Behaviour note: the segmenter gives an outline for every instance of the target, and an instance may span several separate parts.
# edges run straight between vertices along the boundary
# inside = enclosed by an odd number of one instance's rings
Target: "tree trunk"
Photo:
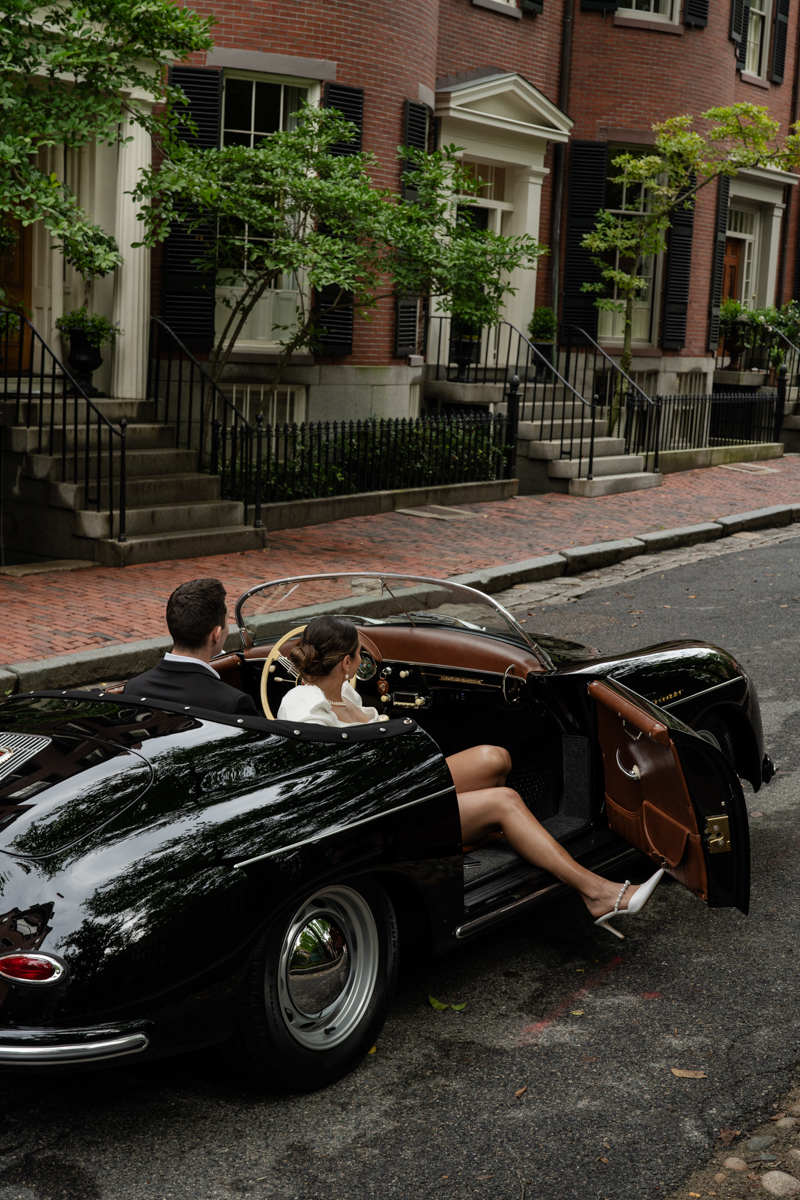
[[[629,374],[632,360],[632,322],[634,297],[632,293],[626,297],[624,319],[623,349],[620,361],[620,368],[625,374]],[[609,434],[613,434],[619,424],[620,414],[624,407],[627,391],[624,378],[621,373],[618,377],[617,386],[614,390],[609,423]]]

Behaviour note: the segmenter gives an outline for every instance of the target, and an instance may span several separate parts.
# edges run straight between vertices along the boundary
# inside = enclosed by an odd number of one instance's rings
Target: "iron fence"
[[[359,493],[511,478],[513,451],[507,417],[480,414],[340,422],[322,422],[266,427],[261,418],[242,436],[219,420],[213,422],[210,471],[221,476],[223,496],[253,505],[255,525],[261,525],[261,504],[347,495]]]
[[[13,403],[11,443],[26,452],[45,455],[51,459],[46,477],[56,482],[69,483],[82,488],[77,506],[109,512],[109,538],[126,542],[126,442],[127,420],[123,418],[117,427],[103,414],[24,315],[0,308],[0,402],[5,406]],[[15,430],[25,431],[21,440]]]
[[[652,406],[645,406],[639,398],[631,394],[627,397],[623,414],[621,432],[625,439],[625,453],[654,455],[653,469],[658,470],[658,453],[675,450],[690,450],[714,447],[773,443],[779,441],[783,417],[783,401],[779,390],[773,393],[719,393],[697,396],[657,396]]]

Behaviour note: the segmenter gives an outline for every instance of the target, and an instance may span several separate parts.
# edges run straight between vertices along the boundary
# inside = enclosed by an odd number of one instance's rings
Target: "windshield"
[[[533,650],[546,667],[550,663],[508,612],[489,597],[471,588],[446,581],[387,573],[347,573],[336,575],[301,576],[262,584],[245,593],[236,603],[235,616],[245,648],[274,640],[296,626],[305,624],[315,616],[329,614],[346,616],[365,626],[395,624],[415,626],[436,625],[443,629],[465,630],[514,642]]]

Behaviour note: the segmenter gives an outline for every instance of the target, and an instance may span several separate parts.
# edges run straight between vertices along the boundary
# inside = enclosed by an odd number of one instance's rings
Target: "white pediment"
[[[537,89],[520,75],[508,73],[442,87],[436,91],[436,115],[457,122],[513,134],[561,142],[567,142],[573,121]]]

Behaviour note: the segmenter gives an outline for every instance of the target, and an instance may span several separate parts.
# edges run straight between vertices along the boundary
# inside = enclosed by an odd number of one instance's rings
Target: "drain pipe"
[[[566,159],[566,146],[560,142],[554,146],[554,178],[550,244],[551,252],[551,303],[554,310],[559,313],[560,262],[561,244],[562,213]],[[574,12],[574,0],[565,0],[562,34],[558,104],[562,112],[566,113],[569,102],[573,38]]]
[[[788,248],[794,186],[787,184],[784,188],[784,207],[781,238],[779,269],[777,293],[777,306],[781,307],[784,301],[787,267]],[[792,89],[790,125],[794,125],[798,120],[798,76],[800,72],[800,36],[797,43],[795,66]]]

